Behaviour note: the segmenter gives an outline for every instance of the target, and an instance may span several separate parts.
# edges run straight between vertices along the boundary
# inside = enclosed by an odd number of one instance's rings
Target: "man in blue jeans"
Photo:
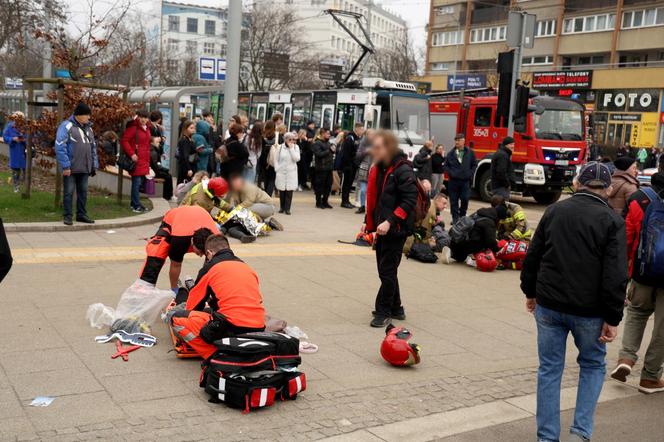
[[[570,434],[571,441],[587,441],[592,435],[595,409],[605,378],[606,343],[614,340],[622,317],[627,279],[626,244],[625,225],[623,219],[612,210],[607,201],[607,190],[611,184],[610,170],[603,164],[592,162],[585,166],[574,181],[575,195],[549,207],[542,218],[528,249],[521,276],[521,288],[527,298],[526,308],[535,315],[537,325],[539,362],[537,393],[537,437],[540,442],[560,441],[560,390],[565,361],[567,336],[571,333],[578,351],[577,362],[580,368],[575,415]]]
[[[55,146],[56,157],[62,170],[64,190],[63,203],[63,221],[65,225],[72,225],[72,206],[74,190],[76,192],[76,221],[84,223],[95,223],[87,214],[86,205],[87,201],[88,177],[94,176],[99,165],[95,138],[92,130],[91,115],[91,109],[81,101],[74,110],[73,115],[59,125],[56,135]]]
[[[478,162],[472,149],[465,145],[465,135],[460,133],[455,136],[454,144],[454,148],[447,154],[444,169],[448,176],[448,182],[447,189],[450,201],[450,208],[454,224],[460,218],[466,215],[470,196],[470,184],[477,167]]]

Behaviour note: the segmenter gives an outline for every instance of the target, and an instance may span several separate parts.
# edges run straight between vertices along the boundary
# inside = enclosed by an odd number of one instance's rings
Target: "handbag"
[[[135,161],[129,156],[125,153],[124,149],[121,149],[121,152],[118,158],[117,163],[119,168],[128,172],[133,173],[137,165]],[[138,128],[136,128],[136,134],[135,149],[134,154],[138,156]]]

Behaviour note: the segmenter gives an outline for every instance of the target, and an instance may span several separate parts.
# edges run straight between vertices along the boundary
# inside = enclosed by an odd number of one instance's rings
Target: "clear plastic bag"
[[[128,288],[124,292],[121,296],[116,309],[104,305],[100,303],[96,303],[89,306],[86,314],[86,318],[92,327],[101,328],[111,326],[116,320],[131,320],[137,323],[148,325],[153,324],[159,316],[162,311],[168,306],[173,299],[173,292],[169,290],[160,290],[153,285],[142,280],[138,279]]]
[[[106,306],[100,303],[96,303],[89,306],[86,314],[86,318],[89,322],[91,327],[100,329],[109,326],[114,322],[115,312],[113,308]]]
[[[115,319],[139,318],[149,325],[153,324],[159,316],[159,315],[170,303],[173,299],[174,295],[172,291],[158,289],[153,285],[144,281],[137,279],[122,295],[115,310]]]

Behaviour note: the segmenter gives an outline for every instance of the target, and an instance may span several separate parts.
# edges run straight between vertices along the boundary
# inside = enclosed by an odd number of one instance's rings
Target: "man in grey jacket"
[[[57,131],[55,145],[56,157],[62,170],[64,187],[63,208],[63,221],[65,225],[72,225],[72,203],[74,190],[76,190],[77,200],[77,205],[76,221],[84,223],[95,223],[87,214],[86,206],[87,200],[88,176],[94,176],[99,165],[95,140],[90,121],[91,115],[91,110],[86,104],[81,102],[75,109],[72,116],[60,124]]]

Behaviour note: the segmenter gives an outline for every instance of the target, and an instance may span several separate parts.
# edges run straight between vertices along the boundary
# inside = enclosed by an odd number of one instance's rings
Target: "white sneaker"
[[[302,186],[298,186],[297,190],[298,192],[302,192],[303,190]]]
[[[451,255],[451,250],[449,247],[445,246],[442,250],[441,255],[441,261],[445,264],[451,264],[452,260]]]
[[[477,266],[475,259],[473,259],[471,255],[468,255],[465,261],[465,264],[470,266],[474,268],[478,267]]]

